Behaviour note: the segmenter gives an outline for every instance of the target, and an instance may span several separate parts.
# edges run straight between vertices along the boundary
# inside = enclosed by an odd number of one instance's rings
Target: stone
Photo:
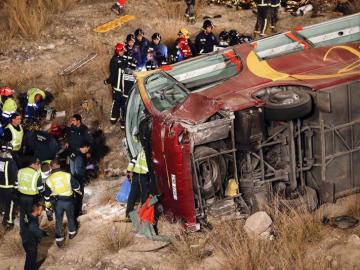
[[[352,236],[349,236],[347,243],[348,241],[348,243],[356,246],[360,246],[360,237],[354,234],[350,235]]]
[[[272,223],[272,221],[269,215],[264,211],[259,211],[250,216],[246,221],[244,226],[244,230],[245,230],[247,234],[257,236],[264,232],[268,230]]]

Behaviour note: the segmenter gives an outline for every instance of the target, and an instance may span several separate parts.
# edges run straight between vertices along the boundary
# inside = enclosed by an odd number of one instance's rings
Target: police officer
[[[47,208],[49,212],[52,206],[55,210],[55,231],[56,243],[59,247],[64,244],[63,227],[63,217],[65,212],[68,222],[68,227],[69,239],[73,239],[77,233],[77,225],[76,218],[74,212],[75,208],[74,201],[74,192],[81,194],[80,189],[80,184],[71,174],[61,170],[60,167],[59,161],[55,159],[51,162],[52,170],[51,175],[47,178],[45,186],[45,191],[44,195],[46,208]]]
[[[32,204],[37,203],[41,198],[40,193],[45,191],[44,185],[41,180],[40,169],[40,163],[36,158],[32,158],[30,162],[30,166],[19,170],[17,180],[17,184],[19,195],[20,219],[20,223],[23,222],[25,215],[30,215],[31,213]]]
[[[126,217],[129,217],[129,213],[133,211],[135,206],[136,201],[140,198],[141,205],[145,202],[149,194],[148,190],[149,178],[149,172],[146,159],[145,153],[143,149],[138,155],[135,163],[129,164],[128,171],[132,172],[133,176],[131,186],[131,188],[128,199],[126,211]]]
[[[214,51],[215,46],[218,44],[217,38],[216,37],[213,33],[214,25],[211,21],[207,19],[203,23],[202,31],[196,36],[195,42],[195,46],[197,54],[203,54],[208,53]]]
[[[27,95],[27,104],[25,108],[25,118],[31,121],[39,120],[40,117],[44,116],[44,110],[46,94],[43,90],[36,88],[32,88],[28,90]]]
[[[124,95],[124,76],[127,66],[127,61],[124,56],[125,52],[125,47],[123,43],[118,43],[115,47],[115,51],[113,56],[110,62],[110,74],[109,78],[104,81],[105,84],[111,84],[112,88],[112,97],[113,101],[110,120],[111,123],[114,124],[116,123],[120,116],[121,111],[121,126],[124,126],[125,117],[126,113],[125,110],[126,98],[122,95]]]
[[[49,235],[44,231],[39,228],[39,221],[38,219],[42,214],[44,208],[42,204],[36,202],[31,208],[30,214],[26,214],[23,219],[23,220],[20,224],[20,234],[22,241],[23,247],[26,253],[26,256],[24,270],[35,270],[39,268],[39,265],[37,265],[37,251],[38,245],[43,237]]]
[[[270,27],[272,33],[276,33],[276,24],[278,20],[278,11],[280,7],[281,3],[281,0],[271,0],[271,5],[270,3],[271,9]]]
[[[146,68],[147,71],[151,70],[155,70],[155,69],[159,68],[160,64],[158,62],[156,58],[154,49],[150,47],[148,50],[147,57],[146,66],[145,64]]]
[[[187,18],[189,22],[194,22],[196,18],[195,17],[194,6],[195,8],[195,0],[185,0],[185,2],[187,6],[185,13],[185,17]]]
[[[160,66],[162,65],[166,65],[168,61],[168,50],[167,46],[161,43],[161,41],[162,37],[161,37],[160,33],[154,33],[152,36],[152,41],[149,47],[149,48],[153,49],[153,50],[155,54],[155,58],[157,62]]]
[[[10,144],[5,144],[1,146],[0,159],[0,198],[5,207],[5,212],[2,223],[5,229],[9,230],[14,227],[15,207],[14,199],[15,195],[16,183],[18,168],[15,162],[12,157],[11,153],[12,147]]]
[[[254,32],[254,37],[258,36],[262,37],[266,36],[266,31],[270,24],[271,0],[255,0],[257,8],[257,19]]]
[[[4,139],[5,141],[10,143],[12,147],[12,155],[19,169],[20,168],[21,168],[22,163],[21,158],[21,150],[23,141],[24,133],[21,123],[22,119],[20,115],[18,113],[14,113],[11,117],[11,122],[5,127],[4,134]]]
[[[10,122],[12,114],[16,113],[18,107],[16,102],[13,96],[14,94],[14,90],[8,87],[4,87],[0,89],[1,100],[2,106],[2,117],[1,121],[3,126],[5,126]]]
[[[141,29],[140,28],[135,30],[134,35],[136,40],[135,43],[134,47],[135,46],[134,50],[137,61],[137,65],[138,63],[137,69],[141,70],[145,68],[146,59],[147,53],[147,51],[149,47],[149,42],[145,37],[145,32]]]

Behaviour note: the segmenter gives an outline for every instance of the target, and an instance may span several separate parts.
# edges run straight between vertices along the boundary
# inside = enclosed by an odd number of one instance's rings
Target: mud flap
[[[122,25],[124,25],[123,24],[135,19],[135,16],[131,15],[127,15],[120,17],[108,22],[93,29],[94,32],[100,33],[104,33],[109,31]]]

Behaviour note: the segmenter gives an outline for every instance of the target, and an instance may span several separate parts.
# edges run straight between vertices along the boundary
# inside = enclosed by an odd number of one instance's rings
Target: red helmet
[[[115,53],[117,53],[121,52],[125,50],[125,45],[122,43],[117,43],[115,46]]]
[[[2,87],[4,88],[0,88],[0,95],[3,96],[7,96],[5,97],[12,96],[14,94],[14,90],[9,87]]]

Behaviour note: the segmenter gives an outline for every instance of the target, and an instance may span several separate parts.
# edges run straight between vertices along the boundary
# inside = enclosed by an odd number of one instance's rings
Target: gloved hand
[[[53,219],[53,210],[49,208],[46,208],[46,214],[48,221],[52,221]]]

